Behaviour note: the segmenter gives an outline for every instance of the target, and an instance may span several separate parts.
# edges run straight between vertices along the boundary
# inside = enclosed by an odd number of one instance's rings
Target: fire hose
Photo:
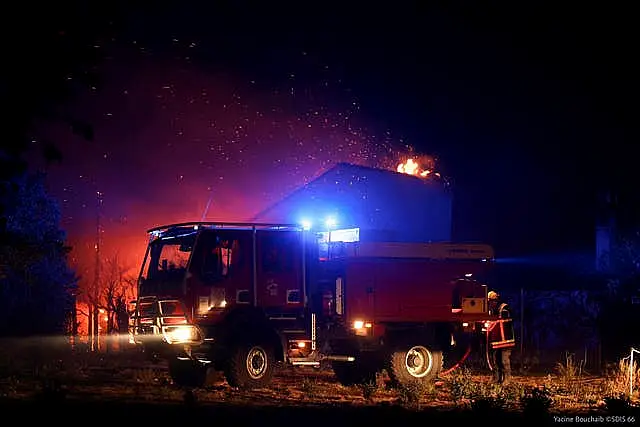
[[[486,333],[485,352],[487,364],[490,371],[493,371],[493,367],[491,363],[491,360],[489,346],[489,332],[490,332],[489,328],[487,328]]]
[[[471,343],[469,343],[467,349],[461,359],[455,364],[451,367],[441,373],[442,375],[446,375],[452,372],[461,366],[471,353]],[[485,336],[486,341],[485,344],[485,354],[488,367],[490,371],[493,371],[493,367],[491,363],[491,359],[489,349],[489,330],[487,330]]]
[[[466,351],[460,360],[455,364],[451,367],[441,373],[442,375],[446,375],[450,373],[456,369],[466,360],[469,355],[471,351],[471,342],[468,346]]]

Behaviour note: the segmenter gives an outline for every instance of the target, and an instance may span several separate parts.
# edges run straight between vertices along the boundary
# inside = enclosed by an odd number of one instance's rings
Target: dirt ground
[[[234,425],[271,425],[299,420],[306,425],[378,425],[383,421],[404,422],[420,420],[463,418],[474,414],[461,404],[454,404],[447,395],[444,384],[437,386],[434,394],[420,398],[419,402],[405,402],[398,391],[380,386],[375,389],[372,396],[365,397],[365,392],[359,387],[344,387],[337,383],[331,371],[306,368],[280,370],[269,388],[246,391],[231,388],[219,374],[213,373],[204,389],[184,390],[171,384],[163,365],[155,365],[150,367],[119,370],[93,368],[89,378],[56,382],[51,380],[17,379],[8,394],[5,386],[0,403],[4,414],[16,413],[24,420],[40,418],[43,408],[53,417],[68,418],[63,414],[94,413],[98,420],[108,414],[128,420],[194,420],[217,419],[233,420]],[[534,383],[532,379],[521,379]],[[486,380],[479,376],[478,381]]]
[[[489,372],[476,368],[474,372],[460,369],[444,376],[432,386],[413,391],[391,387],[388,379],[382,374],[375,385],[345,387],[339,384],[330,369],[298,368],[280,368],[272,384],[267,388],[248,391],[232,389],[218,372],[210,372],[206,388],[186,390],[172,384],[165,363],[147,361],[143,355],[133,352],[97,353],[56,349],[39,344],[35,346],[0,346],[0,403],[5,413],[18,412],[23,419],[43,414],[38,408],[56,408],[50,415],[66,418],[65,414],[91,411],[98,419],[107,414],[126,419],[160,420],[194,418],[230,418],[237,426],[301,420],[304,424],[325,425],[353,424],[349,420],[356,420],[358,426],[370,422],[377,424],[383,420],[394,421],[433,418],[474,417],[487,415],[488,411],[480,405],[474,405],[474,401],[500,402],[501,416],[522,417],[522,409],[519,404],[523,391],[533,387],[544,387],[550,391],[553,402],[549,409],[556,416],[607,414],[603,399],[605,379],[586,375],[572,378],[570,384],[556,373],[548,375],[516,375],[512,384],[499,390],[490,384]]]

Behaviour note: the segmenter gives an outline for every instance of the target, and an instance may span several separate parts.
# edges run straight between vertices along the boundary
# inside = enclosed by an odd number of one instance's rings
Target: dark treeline
[[[90,143],[93,136],[91,126],[66,113],[65,106],[86,88],[99,88],[99,65],[102,52],[114,36],[120,22],[118,2],[67,2],[46,3],[26,1],[12,7],[9,24],[0,26],[3,66],[0,70],[0,96],[3,106],[0,121],[2,132],[0,139],[0,335],[54,334],[73,331],[74,292],[77,280],[67,261],[68,248],[65,244],[65,233],[60,228],[60,212],[56,202],[47,192],[43,176],[30,171],[26,156],[33,140],[37,141],[47,162],[64,162],[64,155],[57,147],[56,142],[36,132],[37,125],[54,122],[69,125],[69,135],[80,135]]]

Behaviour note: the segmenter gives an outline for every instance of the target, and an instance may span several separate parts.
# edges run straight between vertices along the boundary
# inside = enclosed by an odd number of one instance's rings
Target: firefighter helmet
[[[489,291],[487,296],[489,300],[497,300],[499,298],[499,294],[497,292],[493,291]]]

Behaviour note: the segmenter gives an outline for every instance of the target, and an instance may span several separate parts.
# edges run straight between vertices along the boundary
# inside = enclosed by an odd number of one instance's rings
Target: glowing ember
[[[429,176],[432,172],[432,168],[428,166],[426,167],[422,167],[421,163],[410,157],[406,162],[398,164],[397,168],[397,172],[416,176],[425,177]]]

